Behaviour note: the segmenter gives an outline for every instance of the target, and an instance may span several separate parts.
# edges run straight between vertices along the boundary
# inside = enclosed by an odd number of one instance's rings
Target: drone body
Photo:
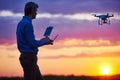
[[[110,16],[108,12],[107,14],[97,15],[95,14],[94,16],[99,18],[98,23],[99,25],[106,24],[110,24],[110,19],[108,18],[113,17],[115,16],[112,14]]]

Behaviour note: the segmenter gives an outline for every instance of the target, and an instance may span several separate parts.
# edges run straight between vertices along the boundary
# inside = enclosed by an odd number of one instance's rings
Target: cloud
[[[78,42],[79,45],[83,45],[84,47],[84,45],[89,46],[100,46],[107,45],[111,45],[110,41],[106,40],[75,40],[72,42]],[[69,44],[70,42],[71,44],[71,41],[67,41],[69,42],[65,42]]]
[[[93,57],[91,58],[96,57],[120,57],[120,44],[114,45],[112,45],[112,43],[106,40],[100,40],[96,41],[98,40],[94,41],[96,40],[92,41],[93,40],[89,41],[91,40],[87,41],[89,40],[85,41],[86,40],[81,41],[82,45],[80,44],[79,44],[78,40],[73,40],[71,41],[59,42],[59,46],[56,42],[54,46],[47,46],[40,48],[41,52],[39,53],[45,53],[39,57],[45,59],[52,59],[67,58],[85,58],[83,57],[87,58],[86,57],[90,58]],[[91,43],[91,46],[89,46],[89,44],[87,46],[86,41],[87,43]],[[84,43],[84,47],[83,45]],[[46,51],[48,52],[45,52]]]
[[[87,42],[87,43],[89,42],[90,44],[92,42],[92,45],[90,46],[86,46],[86,42],[86,41],[82,40],[84,41],[81,41],[82,44],[82,46],[81,46],[77,40],[73,40],[71,41],[67,41],[59,43],[59,44],[60,45],[56,44],[52,46],[48,46],[40,47],[40,53],[43,53],[41,54],[40,54],[39,58],[46,59],[54,59],[69,58],[92,58],[96,57],[94,58],[99,57],[120,57],[120,44],[118,45],[116,45],[112,46],[110,42],[106,40],[105,41],[103,40],[98,41],[98,43],[96,43],[97,39],[96,41],[92,41],[90,42],[90,40],[88,41]],[[9,45],[0,45],[0,49],[2,50],[0,50],[2,53],[7,52],[5,53],[9,56],[7,57],[13,58],[15,58],[13,57],[17,54],[8,54],[11,53],[19,53],[17,49],[17,45],[16,44],[13,44]],[[103,45],[102,46],[100,45],[103,44],[103,43],[108,45],[104,46],[106,45]],[[83,46],[84,43],[85,43],[85,46]],[[78,42],[78,46],[76,43]],[[93,45],[97,45],[98,46],[95,46]],[[1,56],[4,55],[3,53]],[[101,46],[99,46],[98,45],[99,45]]]
[[[69,55],[62,55],[52,56],[48,56],[40,57],[38,58],[47,59],[55,59],[68,58],[90,58],[103,57],[120,57],[120,52],[114,52],[112,53],[107,53],[95,54],[92,53],[90,54],[81,53],[83,54],[79,53],[81,54],[71,55],[73,56]]]
[[[20,17],[24,15],[21,13],[14,13],[11,11],[7,10],[4,10],[0,11],[0,17]]]
[[[5,58],[5,57],[8,58],[17,58],[19,54],[18,55],[19,51],[17,48],[17,45],[15,44],[7,44],[1,45],[0,43],[0,53],[1,51],[0,57]]]
[[[4,38],[0,38],[0,45],[10,45],[16,43],[16,40],[14,39]]]
[[[61,42],[63,46],[79,46],[77,45],[82,46],[100,46],[111,45],[111,42],[108,40],[101,40],[103,39],[95,40],[89,40],[75,39],[69,39],[67,40],[63,40],[65,41]]]
[[[70,20],[87,20],[92,21],[90,20],[95,20],[98,18],[96,18],[91,14],[95,14],[93,13],[82,13],[68,14],[64,15],[66,14],[57,14],[43,13],[38,13],[37,16],[37,18],[52,18],[50,19],[55,18],[64,18]],[[23,16],[23,13],[15,13],[11,11],[7,10],[4,10],[0,11],[0,17],[11,17],[15,18]],[[120,20],[120,16],[116,13],[113,14],[116,16],[112,19],[115,19]],[[99,12],[99,14],[100,14],[100,13]],[[101,14],[102,14],[102,13],[101,12]]]
[[[120,40],[119,33],[120,35],[119,27],[120,29],[118,21],[115,20],[120,19],[120,16],[117,15],[117,12],[114,18],[110,18],[114,21],[111,21],[111,25],[106,25],[98,26],[97,22],[97,18],[93,17],[92,15],[88,13],[84,13],[68,14],[60,14],[42,13],[38,13],[37,19],[35,20],[36,22],[32,21],[34,22],[35,36],[37,36],[38,40],[40,38],[40,33],[41,35],[43,34],[43,30],[47,27],[46,26],[52,25],[54,26],[54,30],[52,34],[53,35],[59,34],[60,36],[56,39],[59,40],[72,39],[74,38],[83,40],[98,40],[102,39],[111,41],[112,42],[116,41],[115,42],[115,43],[119,41]],[[1,11],[0,12],[0,27],[1,25],[0,34],[0,44],[9,43],[11,43],[10,44],[15,42],[15,39],[16,27],[18,23],[22,17],[23,13],[15,13],[9,10],[3,10]],[[85,43],[90,45],[91,43],[87,43],[87,42]],[[96,43],[94,41],[92,43]],[[44,36],[41,36],[42,37]]]
[[[90,48],[88,49],[92,48],[96,48],[97,51],[98,48],[105,47],[109,47],[113,46],[120,45],[120,42],[118,41],[117,40],[114,44],[113,42],[109,40],[99,39],[93,40],[95,39],[91,40],[93,39],[88,39],[84,40],[86,39],[77,38],[73,38],[69,39],[66,39],[55,41],[54,45],[56,45],[51,47],[52,46],[45,47],[47,48],[55,50],[53,49],[58,49],[71,48],[69,49],[74,48],[82,48],[82,47],[87,49]]]
[[[42,14],[38,14],[38,18],[64,18],[70,20],[95,20],[95,19],[91,14],[85,13],[81,13],[83,14],[79,13],[73,14],[69,15],[71,14],[66,15],[60,14],[52,14],[48,13],[44,13]]]
[[[43,55],[40,56],[40,58],[47,59],[52,59],[67,58],[82,58],[86,57],[90,58],[93,57],[91,58],[96,57],[118,57],[116,56],[120,57],[120,43],[118,44],[114,44],[113,46],[113,42],[112,44],[109,40],[80,40],[75,39],[71,40],[66,40],[66,41],[64,40],[59,42],[55,42],[54,46],[46,46],[42,48],[41,49],[41,53],[45,53],[46,50],[47,52],[47,53]]]
[[[17,57],[13,55],[8,55],[8,58],[12,58],[12,59]]]

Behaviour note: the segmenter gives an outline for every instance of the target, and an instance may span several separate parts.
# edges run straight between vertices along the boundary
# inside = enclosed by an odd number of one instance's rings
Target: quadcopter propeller
[[[96,14],[92,14],[92,15],[96,17]]]
[[[111,16],[114,17],[113,13]]]

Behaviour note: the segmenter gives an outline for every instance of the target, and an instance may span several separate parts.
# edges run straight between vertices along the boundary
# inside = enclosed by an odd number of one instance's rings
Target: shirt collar
[[[27,16],[23,16],[23,19],[26,19],[32,23],[32,19],[31,19]]]

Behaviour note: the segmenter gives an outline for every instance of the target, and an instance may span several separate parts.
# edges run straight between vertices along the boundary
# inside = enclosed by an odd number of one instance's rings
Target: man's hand
[[[45,44],[45,45],[49,45],[49,44],[53,45],[53,40],[52,40],[47,37],[45,38],[40,39],[43,40],[44,40]]]

